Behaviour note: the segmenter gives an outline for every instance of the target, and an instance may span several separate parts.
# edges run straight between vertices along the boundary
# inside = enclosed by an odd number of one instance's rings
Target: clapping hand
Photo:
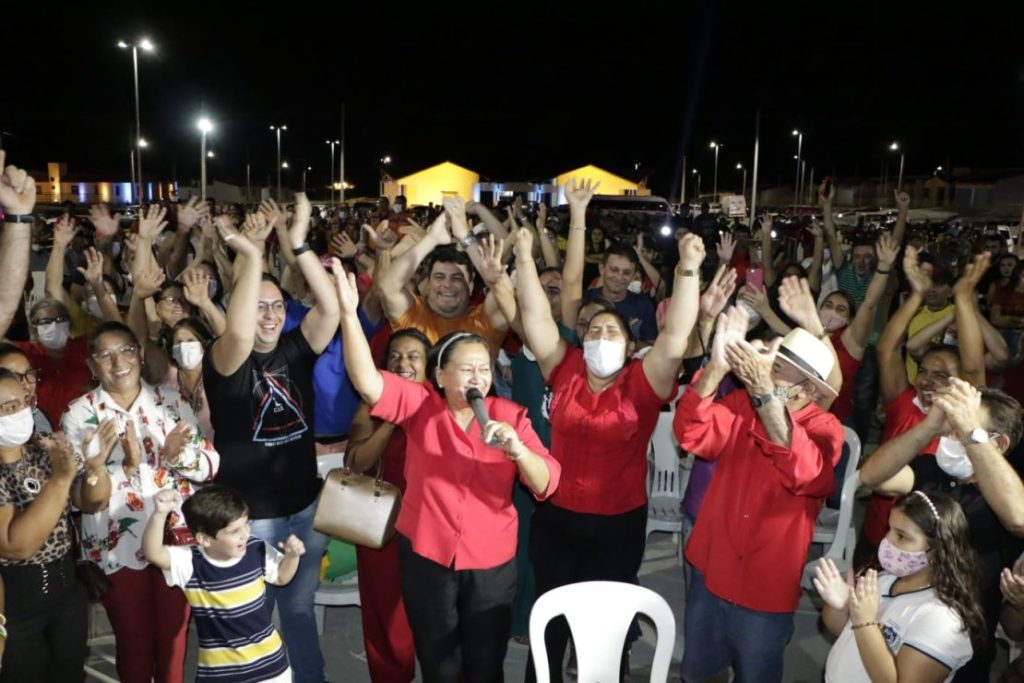
[[[850,620],[853,625],[867,624],[877,619],[880,596],[877,579],[877,570],[870,569],[857,579],[854,589],[849,591],[849,602]]]
[[[66,436],[59,432],[48,436],[40,436],[37,440],[39,446],[46,451],[50,462],[53,479],[61,479],[68,482],[73,479],[76,473],[77,467],[74,451]]]
[[[187,422],[181,419],[166,436],[163,448],[163,458],[166,465],[173,468],[179,464],[181,453],[192,437],[194,431],[192,426]]]
[[[835,610],[844,610],[847,606],[850,593],[854,584],[853,569],[848,570],[845,580],[833,561],[828,558],[820,558],[815,564],[813,584],[823,601]]]
[[[782,340],[778,336],[767,346],[759,341],[752,343],[742,339],[732,341],[725,347],[725,356],[730,368],[752,394],[761,395],[772,393],[774,386],[771,377],[771,371]]]
[[[1012,569],[1006,568],[1002,569],[1000,576],[1000,589],[1003,596],[1007,603],[1019,610],[1024,610],[1024,560],[1018,559],[1014,564]]]
[[[975,428],[982,424],[981,392],[969,383],[958,378],[950,378],[948,385],[934,393],[932,409],[938,407],[944,414],[952,431],[962,437],[966,436]]]
[[[913,292],[920,295],[924,295],[932,286],[932,279],[921,268],[918,258],[918,254],[920,250],[908,244],[904,253],[903,266],[905,274]]]
[[[745,338],[749,319],[745,311],[733,305],[718,316],[711,352],[710,363],[720,370],[728,371],[729,365],[726,355],[726,347],[734,342]]]
[[[338,294],[342,317],[349,315],[357,315],[359,303],[359,294],[355,275],[351,273],[346,273],[339,259],[335,257],[332,260],[332,270],[336,276],[334,279]]]
[[[729,268],[727,264],[723,262],[719,266],[712,281],[700,296],[699,313],[700,319],[706,322],[714,320],[724,308],[729,299],[735,291],[737,279],[737,271],[733,268]]]

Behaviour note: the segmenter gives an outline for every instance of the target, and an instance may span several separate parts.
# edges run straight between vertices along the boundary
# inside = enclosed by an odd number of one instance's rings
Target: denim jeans
[[[735,674],[734,683],[778,683],[782,681],[784,651],[794,631],[794,614],[766,612],[748,609],[717,597],[707,590],[702,572],[694,566],[691,570],[685,610],[684,653],[681,669],[682,680],[688,683],[709,680],[727,671],[731,664]]]
[[[286,517],[259,519],[250,521],[252,534],[275,548],[292,533],[305,544],[305,553],[300,559],[296,573],[288,585],[280,587],[267,585],[268,609],[272,611],[276,602],[278,608],[282,630],[295,683],[322,683],[324,679],[324,662],[319,643],[314,612],[314,597],[320,581],[321,560],[328,540],[326,536],[312,529],[317,503],[316,499],[306,509]]]

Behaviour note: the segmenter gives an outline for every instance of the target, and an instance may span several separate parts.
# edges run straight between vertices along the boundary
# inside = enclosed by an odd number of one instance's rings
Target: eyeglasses
[[[64,323],[69,321],[68,317],[64,316],[55,316],[57,317],[43,318],[39,318],[33,321],[32,324],[34,326],[43,326],[55,323]]]
[[[93,360],[102,365],[111,365],[115,356],[118,355],[125,360],[135,360],[139,347],[133,344],[129,344],[116,349],[106,349],[92,354]]]
[[[172,306],[175,305],[184,306],[185,302],[185,299],[181,297],[167,296],[158,299],[158,303],[167,303]]]
[[[283,300],[278,300],[274,301],[258,301],[258,313],[263,314],[269,310],[278,313],[283,313],[285,310],[285,304]]]
[[[550,295],[561,295],[561,288],[554,286],[548,286],[544,288],[545,292]]]
[[[23,373],[13,372],[15,371],[9,371],[11,375],[12,375],[24,383],[35,384],[41,379],[41,370],[33,368],[31,368]]]
[[[27,399],[16,399],[0,403],[0,415],[8,416],[17,413],[26,408],[31,406],[30,400],[26,398]]]

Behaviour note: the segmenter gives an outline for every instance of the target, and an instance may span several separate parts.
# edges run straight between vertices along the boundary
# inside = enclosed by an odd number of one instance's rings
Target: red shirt
[[[599,393],[592,392],[588,384],[582,350],[571,346],[548,380],[554,395],[549,410],[551,426],[551,452],[563,467],[560,488],[551,500],[553,505],[576,512],[610,515],[630,511],[646,504],[647,451],[650,439],[657,422],[661,406],[675,398],[676,386],[668,399],[659,398],[647,379],[641,361],[629,361],[610,387]]]
[[[910,430],[925,419],[926,413],[913,402],[916,397],[916,389],[912,385],[898,395],[886,408],[886,418],[880,442],[884,443]],[[890,512],[895,503],[896,497],[880,495],[876,493],[871,496],[866,513],[864,525],[864,536],[874,545],[880,544],[888,529]],[[935,437],[921,452],[918,456],[933,456],[938,448],[939,438]]]
[[[862,361],[854,358],[842,342],[842,334],[844,330],[837,330],[831,337],[831,341],[836,352],[841,373],[842,381],[841,389],[830,410],[842,422],[852,417],[854,412],[853,403],[853,393],[856,375],[860,368]]]
[[[500,449],[488,446],[480,439],[480,427],[475,421],[464,431],[455,420],[445,401],[430,383],[416,383],[383,371],[384,386],[381,398],[371,410],[371,415],[398,424],[406,433],[406,489],[395,528],[409,539],[416,553],[439,564],[459,570],[493,568],[513,558],[516,553],[518,518],[512,503],[512,488],[519,469]],[[485,404],[491,419],[511,424],[527,448],[545,460],[550,476],[547,492],[537,497],[541,501],[558,488],[560,468],[535,433],[523,407],[504,399],[487,397]]]
[[[844,434],[838,419],[812,403],[789,415],[792,424],[790,448],[771,442],[744,389],[738,389],[720,399],[700,397],[694,390],[685,391],[677,405],[673,428],[681,447],[717,464],[685,553],[688,560],[704,573],[707,590],[722,599],[755,610],[780,613],[795,611],[801,592],[800,583],[816,519],[824,498],[834,490],[833,469],[841,457]]]
[[[17,344],[26,355],[32,367],[42,371],[41,379],[37,386],[37,405],[47,416],[52,424],[56,425],[68,404],[88,391],[92,376],[86,362],[88,354],[85,336],[68,340],[63,356],[59,358],[53,358],[39,342],[21,342]]]

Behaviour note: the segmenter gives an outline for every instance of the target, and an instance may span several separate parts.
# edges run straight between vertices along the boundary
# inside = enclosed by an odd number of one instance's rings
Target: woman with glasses
[[[17,344],[27,357],[31,367],[37,369],[47,380],[36,387],[37,405],[52,424],[58,420],[70,401],[79,396],[88,388],[90,377],[89,370],[86,365],[87,346],[85,337],[70,338],[71,323],[67,307],[60,301],[53,299],[44,299],[33,305],[29,313],[29,318],[32,341]]]
[[[69,499],[76,473],[75,453],[64,436],[33,438],[34,423],[32,412],[34,398],[22,374],[0,368],[0,575],[5,591],[6,632],[1,635],[10,643],[4,650],[0,681],[72,681],[81,679],[86,652],[88,605],[84,589],[77,579],[72,554]]]
[[[53,433],[52,425],[48,418],[39,408],[37,404],[37,390],[41,377],[41,371],[32,367],[28,358],[24,352],[16,346],[0,341],[0,368],[11,372],[22,384],[30,398],[33,419],[36,433],[45,434]]]
[[[107,468],[99,476],[78,476],[73,493],[79,494],[83,518],[82,545],[88,559],[98,564],[112,585],[102,599],[117,640],[117,669],[121,682],[182,681],[189,609],[182,593],[167,586],[159,570],[145,562],[141,548],[142,531],[154,508],[153,498],[160,489],[176,489],[187,499],[195,484],[210,481],[216,473],[220,458],[201,430],[189,404],[178,391],[165,387],[155,388],[141,381],[142,355],[137,337],[123,323],[105,322],[88,335],[88,366],[100,385],[71,403],[62,420],[62,428],[81,457],[104,456]],[[171,513],[166,533],[168,543],[185,544],[189,539],[181,514]]]

